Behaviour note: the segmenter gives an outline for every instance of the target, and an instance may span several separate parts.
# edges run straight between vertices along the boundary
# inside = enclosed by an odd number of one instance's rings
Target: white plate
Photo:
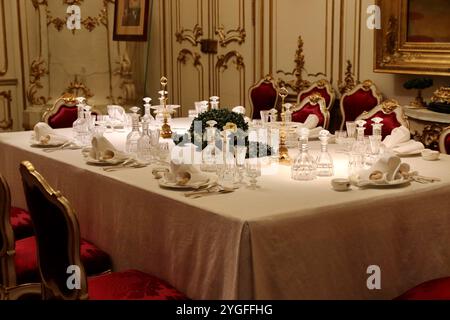
[[[181,190],[198,189],[206,186],[212,182],[212,179],[208,178],[206,181],[199,183],[195,184],[179,185],[173,182],[167,182],[165,178],[161,178],[163,179],[158,180],[159,184],[160,187],[164,188]]]
[[[34,148],[55,148],[60,147],[66,143],[67,142],[61,143],[57,143],[51,144],[53,143],[45,144],[44,144],[37,142],[33,143],[30,146]]]
[[[86,158],[86,164],[90,165],[101,166],[113,166],[122,164],[127,159],[121,159],[103,160],[92,159],[90,158]]]
[[[360,181],[358,177],[351,177],[350,180],[352,184],[358,187],[363,188],[384,188],[397,187],[405,185],[410,183],[410,180],[402,178],[401,179],[393,180],[388,182],[382,181],[384,182],[369,181],[361,180]]]
[[[409,157],[421,155],[421,154],[423,151],[424,150],[420,150],[418,151],[407,153],[400,153],[394,152],[396,156],[403,157]]]

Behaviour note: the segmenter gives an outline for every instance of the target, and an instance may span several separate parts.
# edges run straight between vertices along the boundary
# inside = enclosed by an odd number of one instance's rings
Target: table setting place
[[[439,161],[439,152],[426,149],[422,143],[412,140],[409,130],[402,126],[396,128],[382,139],[383,118],[371,118],[371,134],[367,136],[368,122],[364,120],[346,122],[346,131],[336,131],[334,135],[319,125],[319,117],[313,114],[307,116],[304,122],[293,122],[292,104],[283,103],[281,114],[275,109],[261,111],[261,120],[252,120],[246,116],[246,108],[239,106],[232,109],[219,108],[220,97],[211,97],[209,101],[202,101],[195,104],[195,110],[190,110],[183,129],[172,130],[172,115],[179,106],[168,105],[167,81],[162,78],[159,105],[152,107],[150,98],[144,98],[143,108],[132,107],[129,114],[120,106],[108,106],[108,117],[93,115],[84,98],[78,98],[78,118],[73,124],[73,138],[65,137],[45,123],[39,123],[34,127],[31,146],[47,152],[70,150],[80,150],[86,164],[99,167],[106,172],[141,169],[151,166],[152,177],[157,180],[160,188],[181,192],[187,198],[195,199],[208,196],[233,193],[244,187],[255,192],[262,188],[258,183],[259,178],[272,168],[281,176],[285,171],[275,169],[284,166],[290,169],[290,180],[304,183],[318,179],[329,179],[331,189],[340,192],[351,190],[353,185],[359,189],[405,187],[413,182],[424,184],[439,182],[440,178],[423,176],[402,159],[421,156],[424,161]],[[107,139],[114,136],[116,144],[125,145],[124,151]]]

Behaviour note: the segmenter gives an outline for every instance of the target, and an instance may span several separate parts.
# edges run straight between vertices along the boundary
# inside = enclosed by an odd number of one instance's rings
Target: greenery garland
[[[234,124],[236,127],[244,132],[248,131],[249,127],[243,115],[224,109],[220,109],[216,110],[212,110],[201,113],[194,119],[189,130],[189,135],[191,143],[195,143],[197,141],[202,141],[202,150],[207,146],[207,141],[204,141],[203,136],[198,136],[198,133],[194,133],[194,125],[196,121],[200,121],[202,124],[202,133],[205,133],[208,126],[206,122],[213,120],[217,122],[215,127],[221,131],[229,124]],[[271,147],[262,143],[250,143],[247,136],[245,139],[245,144],[248,148],[247,153],[247,158],[251,158],[263,156],[269,156],[273,153]],[[177,145],[183,142],[183,136],[176,135],[172,138]],[[217,147],[221,150],[221,142],[219,138],[217,140]],[[249,150],[258,150],[257,154],[250,154]],[[235,146],[237,138],[235,139],[234,144]]]

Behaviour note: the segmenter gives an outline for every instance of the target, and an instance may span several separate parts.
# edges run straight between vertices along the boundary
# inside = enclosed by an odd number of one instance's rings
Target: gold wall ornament
[[[358,83],[358,82],[355,78],[353,71],[353,66],[350,60],[347,60],[347,65],[344,79],[339,85],[339,92],[343,95],[351,91],[355,88]]]
[[[133,74],[131,61],[126,51],[121,57],[119,61],[115,63],[118,64],[118,68],[113,72],[113,75],[118,76],[121,82],[119,87],[122,91],[122,96],[118,96],[118,103],[127,105],[133,103],[136,99],[137,94],[136,93],[136,87],[135,82],[133,78]]]
[[[180,43],[184,41],[186,41],[190,42],[193,46],[197,46],[198,43],[200,43],[200,40],[203,35],[203,29],[197,24],[196,24],[193,29],[187,29],[183,28],[178,31],[175,33],[176,41]]]
[[[431,39],[426,38],[419,40],[410,37],[414,36],[411,32],[411,26],[416,27],[413,17],[415,8],[410,0],[377,0],[376,3],[381,9],[381,29],[375,31],[375,62],[374,71],[382,73],[412,74],[419,75],[433,75],[450,76],[450,41],[444,43],[438,39],[434,39],[432,35],[428,36]],[[436,23],[433,19],[432,10],[444,10],[445,15],[447,8],[430,8],[430,11],[421,12],[425,21],[427,18],[430,24]],[[442,39],[450,37],[450,30],[446,34],[441,35]],[[430,2],[429,6],[437,5]]]
[[[82,82],[78,80],[78,76],[76,74],[74,80],[70,82],[64,93],[69,93],[73,94],[77,96],[82,96],[88,99],[94,96],[94,95],[86,85]]]
[[[2,98],[3,102],[4,110],[3,112],[4,116],[2,120],[0,117],[0,129],[5,130],[12,129],[13,123],[13,121],[11,111],[11,106],[12,98],[11,91],[9,90],[7,91],[1,91],[0,94],[0,98]]]
[[[418,141],[424,144],[425,147],[434,150],[439,150],[439,143],[440,137],[446,125],[440,124],[432,124],[424,127],[421,134],[419,131],[415,131],[412,135],[414,140]]]
[[[239,29],[225,31],[225,27],[222,25],[216,29],[215,33],[219,38],[219,42],[222,47],[226,47],[229,43],[233,42],[237,42],[238,44],[242,44],[245,42],[246,36],[246,32],[244,28],[237,28]]]
[[[29,81],[29,85],[27,91],[27,99],[30,104],[37,106],[41,106],[46,104],[50,99],[49,97],[41,96],[37,97],[39,89],[44,89],[40,79],[49,73],[45,61],[42,57],[38,57],[31,62],[30,66]]]
[[[278,81],[278,85],[281,87],[285,87],[289,88],[298,93],[306,89],[311,86],[311,82],[303,79],[303,73],[306,72],[305,65],[304,46],[304,42],[302,36],[299,36],[298,40],[298,44],[294,60],[295,66],[294,70],[291,72],[285,72],[282,70],[278,70],[277,73],[286,76],[293,76],[296,78],[295,80],[287,81],[280,79]]]
[[[432,102],[435,103],[450,104],[450,87],[442,87],[435,91],[433,96],[431,99]]]

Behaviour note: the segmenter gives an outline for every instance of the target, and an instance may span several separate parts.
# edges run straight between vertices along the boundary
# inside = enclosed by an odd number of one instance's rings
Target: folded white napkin
[[[397,145],[392,148],[395,153],[400,154],[416,153],[423,151],[426,147],[420,142],[412,140],[407,141],[409,142],[402,143]]]
[[[178,164],[172,161],[170,165],[170,172],[166,173],[165,180],[170,183],[181,186],[188,185],[190,186],[195,185],[199,185],[207,182],[209,178],[199,170],[196,166],[189,164]]]
[[[403,126],[398,127],[392,130],[391,135],[389,135],[384,139],[383,144],[388,148],[392,148],[402,143],[408,142],[410,139],[411,135],[409,129]]]
[[[52,145],[63,144],[69,141],[70,140],[66,137],[62,135],[56,134],[52,128],[46,123],[42,122],[40,122],[35,125],[34,130],[34,135],[33,140],[34,143],[38,143],[42,145]]]
[[[91,159],[103,161],[113,161],[124,160],[130,157],[126,153],[119,151],[113,146],[109,140],[102,136],[94,136],[92,140],[92,146],[89,150],[88,155]]]
[[[401,161],[400,157],[387,153],[380,157],[380,158],[377,162],[373,164],[371,168],[367,170],[362,170],[359,175],[360,179],[363,180],[375,182],[388,182],[394,180],[399,169],[401,165]]]
[[[245,107],[241,106],[238,106],[234,108],[233,107],[232,112],[234,112],[240,114],[245,115],[246,111]]]
[[[312,114],[310,115],[309,115],[303,124],[304,127],[309,129],[313,129],[316,128],[319,123],[319,119],[316,115]]]
[[[124,108],[120,106],[116,105],[111,105],[107,106],[107,111],[109,116],[111,120],[117,120],[123,123],[126,119],[126,113]]]

